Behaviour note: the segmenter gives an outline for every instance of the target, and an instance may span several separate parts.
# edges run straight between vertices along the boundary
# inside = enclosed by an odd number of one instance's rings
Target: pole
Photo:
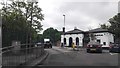
[[[33,2],[31,2],[31,18],[30,29],[30,46],[31,48],[32,38],[31,30],[32,26],[33,16],[32,17],[33,13]]]
[[[65,26],[65,15],[63,15],[64,17],[64,28]]]
[[[29,45],[28,44],[28,40],[29,36],[28,38],[28,32],[30,31],[26,30],[26,42],[25,49],[26,47],[25,52],[25,63],[27,60],[27,48]],[[28,8],[28,7],[27,5],[26,10],[26,22],[28,26],[27,18]],[[28,3],[28,2],[27,1],[27,3]]]
[[[65,45],[65,41],[64,43],[65,39],[65,15],[63,15],[64,17],[64,25],[63,29],[64,33],[63,45],[64,48]]]

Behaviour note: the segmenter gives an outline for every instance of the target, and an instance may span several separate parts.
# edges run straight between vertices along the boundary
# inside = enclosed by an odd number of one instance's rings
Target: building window
[[[103,42],[103,45],[106,45],[106,42]]]
[[[101,42],[99,39],[96,41],[100,43]]]
[[[112,44],[112,42],[109,43]]]
[[[97,35],[93,35],[96,36],[103,36],[103,34],[99,34]]]

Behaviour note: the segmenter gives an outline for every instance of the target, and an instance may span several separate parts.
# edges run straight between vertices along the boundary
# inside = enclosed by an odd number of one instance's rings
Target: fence
[[[39,57],[44,54],[44,48],[42,44],[41,45],[37,45],[31,44],[33,45],[27,44],[28,45],[25,44],[21,44],[23,45],[13,46],[2,48],[2,66],[18,66],[22,64],[26,64],[25,63],[33,60]]]

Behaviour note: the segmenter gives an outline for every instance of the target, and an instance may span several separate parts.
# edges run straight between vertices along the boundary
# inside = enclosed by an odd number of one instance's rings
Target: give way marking
[[[116,55],[118,53],[108,53],[111,55]]]

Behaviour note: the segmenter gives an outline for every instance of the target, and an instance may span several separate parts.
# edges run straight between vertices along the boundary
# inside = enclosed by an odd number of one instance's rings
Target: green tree
[[[100,28],[107,29],[109,29],[109,25],[104,24],[100,24]]]
[[[30,38],[31,35],[32,40],[36,40],[37,36],[37,33],[41,31],[42,29],[41,21],[44,20],[44,15],[40,12],[42,11],[40,7],[39,9],[38,2],[13,2],[7,5],[4,3],[2,3],[3,6],[1,11],[2,13],[2,22],[3,28],[2,26],[3,33],[2,31],[3,35],[3,44],[7,45],[11,45],[11,41],[13,40],[17,40],[22,42],[23,43],[24,43],[29,40],[25,40],[29,38]]]
[[[111,18],[109,20],[110,25],[102,24],[101,23],[101,28],[107,29],[112,32],[115,36],[115,42],[120,42],[120,13],[118,13],[118,14]]]
[[[86,46],[90,41],[90,37],[89,33],[84,33],[83,44],[85,46],[86,48]]]
[[[118,13],[118,14],[114,16],[114,17],[109,19],[109,23],[112,25],[109,27],[109,30],[115,34],[115,40],[116,42],[120,42],[120,13]]]
[[[95,35],[92,33],[90,33],[89,36],[90,36],[90,40],[93,41],[96,39]]]
[[[44,41],[44,39],[43,34],[39,34],[38,33],[36,42],[40,42],[43,43]]]
[[[57,44],[55,43],[61,39],[61,34],[58,30],[51,27],[47,29],[43,32],[43,37],[45,38],[49,38],[54,45]]]

